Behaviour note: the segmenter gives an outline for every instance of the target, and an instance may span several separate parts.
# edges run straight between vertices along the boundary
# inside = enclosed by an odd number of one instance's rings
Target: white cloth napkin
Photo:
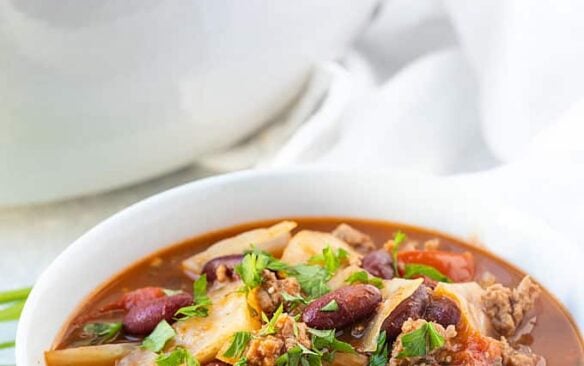
[[[584,12],[584,2],[577,0],[447,0],[443,3],[432,0],[395,0],[387,2],[378,18],[358,43],[357,50],[368,60],[379,82],[366,96],[355,98],[338,123],[338,129],[329,134],[308,137],[310,144],[291,154],[288,148],[286,159],[275,158],[275,165],[316,164],[414,170],[442,176],[486,196],[492,196],[542,219],[578,244],[573,254],[584,264],[584,241],[581,231],[584,220],[584,23],[580,17]],[[580,269],[572,268],[564,284],[576,293],[569,305],[583,327],[584,321],[584,294],[580,289],[584,276]],[[554,243],[550,243],[549,253],[540,253],[556,261],[563,260],[554,256]]]

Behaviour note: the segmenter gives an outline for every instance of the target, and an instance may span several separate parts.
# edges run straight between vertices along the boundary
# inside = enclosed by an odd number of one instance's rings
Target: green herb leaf
[[[320,351],[326,350],[330,352],[333,351],[337,351],[347,353],[355,353],[354,348],[348,343],[336,339],[335,333],[335,329],[325,330],[321,330],[310,328],[308,328],[309,333],[313,334],[312,341],[313,349]]]
[[[242,280],[247,290],[250,290],[259,286],[262,282],[262,273],[265,268],[274,271],[282,271],[286,272],[289,270],[289,266],[275,258],[269,254],[254,248],[252,250],[245,252],[242,262],[235,267],[235,270]]]
[[[451,279],[432,266],[425,265],[421,264],[411,263],[405,266],[404,278],[410,278],[422,276],[425,276],[429,278],[440,282],[444,282],[451,283],[452,281]]]
[[[311,350],[305,347],[300,344],[298,344],[279,357],[276,361],[277,366],[322,366],[322,358],[323,354],[317,351]]]
[[[425,323],[419,329],[404,335],[401,338],[403,349],[398,355],[397,358],[416,357],[425,356],[434,350],[442,347],[445,343],[444,338],[437,332],[432,323]]]
[[[350,284],[359,283],[370,284],[378,288],[383,288],[383,283],[382,279],[374,276],[370,276],[366,271],[359,271],[351,274],[345,281]]]
[[[400,230],[398,230],[394,235],[393,241],[394,245],[392,249],[392,255],[393,261],[394,273],[396,277],[399,276],[398,265],[398,258],[397,258],[399,246],[407,239],[407,235]]]
[[[150,335],[143,340],[142,344],[142,348],[149,350],[156,353],[161,351],[169,340],[173,338],[176,334],[174,330],[168,323],[166,320],[162,320],[156,327]]]
[[[197,359],[192,356],[187,350],[181,347],[178,347],[171,352],[157,356],[156,362],[157,366],[201,366]]]
[[[0,310],[0,322],[7,321],[17,320],[20,316],[25,303],[25,300],[21,300],[13,303],[1,309]]]
[[[264,326],[260,332],[260,335],[266,335],[275,334],[277,329],[276,328],[276,323],[283,312],[283,304],[280,304],[280,305],[276,311],[275,311],[270,320],[267,320],[266,314],[262,312],[262,318],[266,321],[266,325]]]
[[[247,364],[247,358],[245,357],[243,357],[239,359],[233,366],[246,366]]]
[[[335,299],[332,300],[321,308],[320,311],[323,312],[334,312],[338,310],[339,308],[339,306]]]
[[[0,343],[0,350],[3,349],[14,348],[15,346],[15,341],[10,341],[6,342]]]
[[[283,311],[283,304],[280,304],[278,308],[274,313],[272,316],[272,318],[268,320],[266,314],[262,312],[262,318],[266,323],[264,327],[262,329],[259,334],[262,335],[266,335],[275,334],[277,330],[276,328],[276,324],[280,316],[282,315]]]
[[[372,355],[370,356],[368,366],[387,366],[389,359],[388,350],[388,346],[386,338],[386,332],[382,331],[379,335],[377,339],[377,345],[376,349]]]
[[[308,264],[316,264],[321,265],[325,268],[331,278],[335,274],[340,267],[341,263],[348,258],[348,252],[340,247],[336,252],[329,246],[327,246],[322,250],[322,254],[315,255],[308,260]]]
[[[206,275],[203,275],[193,282],[193,289],[194,305],[188,306],[181,308],[175,313],[175,317],[181,320],[185,320],[194,317],[208,317],[209,308],[212,303],[210,299],[207,295],[207,280]]]
[[[312,299],[319,297],[329,292],[330,288],[326,285],[329,278],[328,272],[322,267],[315,265],[298,265],[293,268],[293,272],[290,273],[291,276],[296,277],[304,293],[308,295]]]
[[[228,348],[224,353],[223,356],[231,358],[237,358],[237,359],[241,358],[248,344],[252,337],[251,333],[243,331],[234,333],[232,338],[232,342]]]
[[[122,322],[102,322],[100,323],[94,323],[86,324],[83,328],[83,336],[88,338],[87,342],[82,342],[88,345],[98,345],[111,342],[115,340],[119,334],[122,328]]]
[[[32,289],[33,288],[30,287],[26,288],[11,290],[0,292],[0,304],[10,302],[21,300],[26,300]]]
[[[299,304],[303,304],[305,305],[309,303],[310,302],[300,295],[292,295],[286,292],[281,292],[281,295],[283,299],[288,305],[288,309],[292,309],[299,305]]]

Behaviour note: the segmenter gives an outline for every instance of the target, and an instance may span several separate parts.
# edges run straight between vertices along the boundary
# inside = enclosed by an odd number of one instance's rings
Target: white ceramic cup
[[[303,0],[287,1],[257,0],[236,1],[230,0],[163,1],[151,0],[6,0],[0,2],[0,206],[60,199],[117,187],[173,170],[192,162],[198,154],[225,147],[250,134],[283,110],[300,94],[314,63],[338,58],[365,25],[380,0]]]
[[[582,326],[584,304],[582,292],[574,290],[564,278],[572,278],[581,264],[577,255],[579,248],[543,223],[488,200],[473,198],[448,180],[394,172],[389,173],[302,169],[277,171],[251,171],[215,177],[188,184],[157,195],[126,209],[100,224],[79,239],[60,255],[39,279],[28,300],[19,323],[16,344],[17,366],[43,365],[43,352],[51,347],[53,340],[72,312],[92,290],[139,259],[160,248],[209,231],[254,220],[300,216],[339,216],[381,219],[412,224],[441,231],[458,237],[478,239],[495,253],[524,269],[556,294],[571,310]]]

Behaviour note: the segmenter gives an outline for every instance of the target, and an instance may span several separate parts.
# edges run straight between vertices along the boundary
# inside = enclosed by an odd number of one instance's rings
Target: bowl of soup
[[[322,365],[406,365],[421,364],[507,365],[582,364],[584,354],[582,338],[573,315],[581,321],[582,295],[564,282],[574,274],[580,249],[543,224],[492,201],[471,196],[447,180],[400,173],[365,172],[313,169],[290,170],[245,172],[205,179],[159,194],[122,211],[89,231],[62,253],[39,279],[24,309],[17,335],[17,364],[22,365]]]

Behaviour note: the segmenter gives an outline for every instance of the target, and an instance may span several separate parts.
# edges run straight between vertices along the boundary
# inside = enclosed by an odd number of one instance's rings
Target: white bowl
[[[315,63],[339,58],[369,20],[379,0],[302,0],[274,2],[270,0],[199,0],[195,1],[115,0],[38,1],[34,0],[0,0],[0,204],[7,205],[53,200],[99,191],[142,180],[187,165],[199,154],[226,147],[256,130],[290,105],[301,92]]]
[[[580,251],[575,245],[541,223],[488,200],[475,199],[447,180],[396,172],[386,173],[304,169],[281,171],[251,171],[215,177],[188,184],[157,195],[126,209],[100,224],[79,239],[60,255],[39,279],[24,309],[18,329],[16,355],[18,365],[43,365],[43,352],[50,347],[56,335],[70,314],[93,289],[137,260],[162,247],[208,231],[248,221],[289,216],[348,216],[391,220],[439,230],[463,238],[477,238],[495,253],[525,269],[550,289],[571,309],[582,325],[583,293],[567,287],[565,278],[573,278],[581,264],[574,254]]]

